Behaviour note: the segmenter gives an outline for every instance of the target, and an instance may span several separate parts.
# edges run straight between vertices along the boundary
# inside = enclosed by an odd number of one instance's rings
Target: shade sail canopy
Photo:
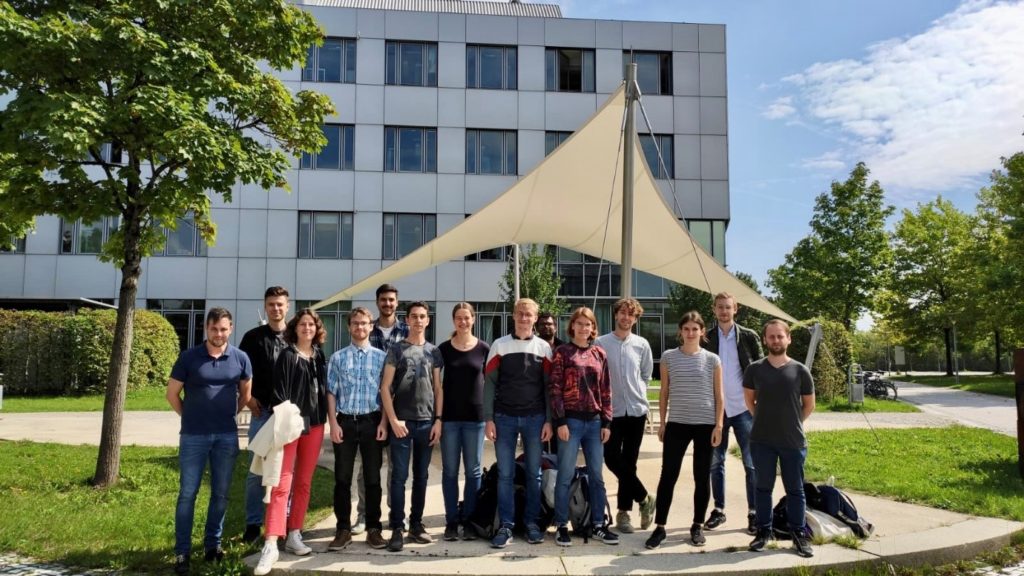
[[[621,264],[622,201],[621,140],[625,102],[624,87],[620,87],[591,119],[528,174],[482,209],[448,231],[405,257],[314,305],[316,309],[374,289],[379,285],[466,255],[509,244],[547,244],[556,245]],[[662,196],[644,161],[638,138],[629,134],[635,157],[634,196],[633,268],[712,293],[726,291],[734,295],[737,302],[787,320],[795,320],[731,274],[694,241]]]

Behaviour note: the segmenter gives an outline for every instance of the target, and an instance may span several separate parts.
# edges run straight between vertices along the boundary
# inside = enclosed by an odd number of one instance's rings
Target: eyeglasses
[[[352,322],[351,321],[350,326],[359,327],[367,327],[371,325],[373,323],[369,322],[363,321],[361,322]]]

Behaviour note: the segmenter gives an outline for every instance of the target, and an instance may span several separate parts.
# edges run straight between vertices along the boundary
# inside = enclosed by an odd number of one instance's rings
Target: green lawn
[[[122,447],[121,482],[111,489],[98,490],[87,483],[95,469],[96,447],[0,441],[0,496],[4,517],[0,525],[0,550],[17,553],[41,560],[56,561],[75,566],[124,570],[128,572],[167,570],[173,555],[174,512],[178,487],[177,448]],[[230,558],[218,568],[220,573],[245,573],[240,562],[241,555],[256,550],[240,544],[240,534],[244,527],[244,481],[249,455],[242,451],[235,469],[225,527],[225,544]],[[317,468],[307,525],[311,526],[331,513],[333,475],[328,471]],[[209,488],[205,482],[196,505],[196,519],[193,534],[194,550],[193,567],[202,568],[202,539]]]
[[[1016,439],[986,430],[957,426],[946,428],[851,430],[808,433],[808,458],[805,471],[809,480],[821,481],[834,474],[838,486],[859,492],[970,514],[1024,521],[1024,500],[1021,496],[1023,484],[1018,470]]]
[[[11,413],[46,412],[86,412],[103,410],[104,397],[101,393],[77,396],[4,396],[3,401],[2,412]],[[150,387],[127,393],[125,410],[134,411],[156,411],[171,410],[165,398],[166,389],[162,387]]]
[[[945,376],[906,376],[892,377],[893,380],[906,381],[933,386],[947,387],[961,390],[988,394],[1012,398],[1015,398],[1015,387],[1013,377],[1009,375],[961,375],[957,384],[955,377]]]

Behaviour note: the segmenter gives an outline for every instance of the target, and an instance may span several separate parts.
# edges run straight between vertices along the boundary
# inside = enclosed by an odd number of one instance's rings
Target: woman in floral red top
[[[573,311],[567,333],[573,341],[555,348],[550,377],[550,397],[553,424],[558,433],[558,467],[555,498],[556,543],[562,546],[571,546],[568,524],[568,492],[575,470],[578,452],[583,449],[589,482],[593,536],[607,544],[618,544],[618,536],[609,530],[605,516],[606,493],[603,478],[603,444],[609,439],[612,416],[611,393],[607,359],[604,349],[592,344],[598,333],[597,321],[592,309],[581,307]]]

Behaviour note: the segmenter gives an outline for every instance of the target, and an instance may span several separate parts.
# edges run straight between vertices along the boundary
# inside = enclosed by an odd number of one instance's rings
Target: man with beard
[[[789,325],[775,318],[764,325],[763,336],[768,352],[768,357],[751,364],[744,374],[743,384],[746,405],[753,417],[750,444],[756,475],[756,498],[757,530],[755,539],[748,545],[751,551],[760,552],[772,537],[773,516],[772,495],[778,464],[787,498],[787,517],[796,553],[804,558],[814,555],[805,528],[805,495],[803,489],[803,470],[807,452],[803,423],[815,409],[815,396],[812,376],[807,367],[786,354],[791,341]]]

